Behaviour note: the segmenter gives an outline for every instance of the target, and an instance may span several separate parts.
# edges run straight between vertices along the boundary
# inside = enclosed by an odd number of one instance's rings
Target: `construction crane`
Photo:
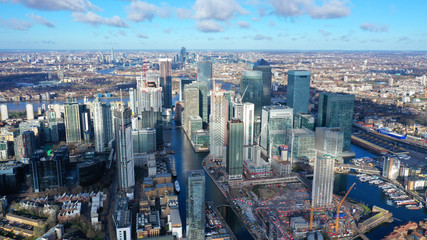
[[[314,214],[314,210],[321,209],[323,208],[321,207],[315,208],[316,205],[319,198],[319,195],[317,195],[315,200],[314,203],[312,202],[310,210],[310,221],[309,230],[312,231],[313,225]]]
[[[335,228],[335,232],[338,232],[339,224],[339,214],[341,206],[348,195],[355,185],[357,183],[353,183],[345,195],[342,199],[337,205],[336,219]]]

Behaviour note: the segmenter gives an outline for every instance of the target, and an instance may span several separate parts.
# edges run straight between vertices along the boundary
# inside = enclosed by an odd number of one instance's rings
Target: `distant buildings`
[[[301,113],[308,113],[309,111],[308,104],[309,106],[309,101],[310,79],[310,72],[308,71],[293,70],[288,72],[287,105],[293,108],[294,114]]]
[[[232,119],[234,120],[229,121],[227,127],[228,136],[227,147],[227,160],[226,169],[230,180],[238,179],[242,179],[243,171],[243,140],[244,134],[243,130],[244,130],[242,121],[237,119]]]
[[[314,173],[312,189],[312,205],[315,207],[326,207],[331,205],[333,200],[334,169],[335,160],[336,159],[329,155],[319,154],[316,158],[314,165]]]
[[[121,189],[126,189],[135,185],[134,167],[133,150],[133,144],[131,122],[131,110],[123,106],[119,106],[114,112],[114,121],[116,132],[115,131],[116,147],[116,157],[119,185]]]
[[[355,95],[332,93],[321,93],[319,96],[318,114],[317,123],[317,127],[339,127],[343,130],[344,136],[343,147],[343,151],[349,151],[350,149],[352,130],[353,118]]]
[[[209,90],[213,88],[214,86],[213,87],[212,75],[213,77],[212,68],[212,61],[208,60],[201,60],[197,62],[197,81],[202,81],[208,83],[208,86]]]
[[[205,237],[205,182],[205,174],[203,170],[197,170],[195,171],[191,171],[188,173],[187,192],[187,239],[192,240],[197,240]]]

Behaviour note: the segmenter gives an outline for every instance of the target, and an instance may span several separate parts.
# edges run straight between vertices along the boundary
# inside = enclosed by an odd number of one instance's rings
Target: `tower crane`
[[[336,219],[335,228],[335,232],[338,232],[339,224],[339,212],[342,204],[348,195],[355,185],[357,183],[353,183],[345,195],[342,199],[337,205]]]

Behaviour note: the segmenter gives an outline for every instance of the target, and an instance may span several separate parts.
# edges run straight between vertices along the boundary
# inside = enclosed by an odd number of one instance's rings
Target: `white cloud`
[[[78,12],[72,13],[72,15],[74,17],[74,21],[86,23],[95,26],[102,25],[106,25],[116,27],[127,28],[128,24],[121,19],[121,18],[117,16],[113,16],[112,18],[105,18],[98,15],[92,12],[87,12],[86,14]]]
[[[54,28],[55,26],[55,24],[38,15],[36,15],[33,13],[26,15],[34,21],[38,23],[48,27],[50,28]]]
[[[177,8],[176,11],[177,16],[182,19],[187,19],[191,18],[193,13],[192,12],[191,10],[183,8]]]
[[[236,14],[246,14],[249,12],[242,8],[239,3],[235,0],[197,0],[194,5],[195,14],[195,18],[201,20],[205,20],[209,19],[222,21],[229,20]]]
[[[243,21],[238,21],[238,24],[240,28],[249,28],[250,26],[249,22]]]
[[[347,0],[328,0],[321,5],[320,5],[314,0],[270,0],[270,4],[272,5],[273,9],[273,14],[284,17],[295,17],[304,15],[308,15],[312,18],[317,19],[324,19],[341,18],[349,15],[351,11],[346,5]]]
[[[4,20],[0,18],[0,25],[10,29],[15,30],[25,31],[31,28],[33,25],[32,23],[24,20],[22,20],[15,18],[11,18],[7,20]]]
[[[100,9],[89,1],[87,0],[10,0],[11,3],[15,3],[22,4],[29,8],[41,10],[54,11],[63,10],[76,11],[81,12],[91,10],[100,10]],[[3,0],[4,2],[8,2],[8,0]]]
[[[389,26],[387,25],[379,25],[367,22],[360,25],[360,28],[365,31],[376,32],[387,32],[389,30]]]
[[[169,7],[165,6],[158,6],[142,1],[133,1],[130,5],[126,7],[126,10],[128,14],[128,19],[135,22],[139,22],[147,20],[150,21],[156,16],[158,16],[162,18],[165,18],[171,15],[171,11]]]
[[[212,20],[201,20],[203,21],[198,21],[196,24],[197,29],[202,32],[222,32],[224,31],[221,25],[220,25],[216,22]]]
[[[272,40],[272,37],[266,36],[261,34],[257,34],[252,38],[255,40]]]
[[[321,29],[317,31],[324,37],[329,37],[327,36],[331,35],[331,32],[329,32]]]
[[[148,39],[148,36],[144,35],[140,33],[138,33],[137,36],[138,38],[147,39]]]

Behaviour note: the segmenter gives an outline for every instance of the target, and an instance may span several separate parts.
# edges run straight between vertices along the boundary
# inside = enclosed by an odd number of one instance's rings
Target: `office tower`
[[[0,160],[4,161],[7,160],[8,160],[9,154],[9,145],[7,141],[1,140],[0,141]]]
[[[314,131],[316,126],[316,120],[314,116],[314,115],[307,113],[296,113],[298,114],[294,115],[294,128],[306,128],[310,130]]]
[[[156,151],[157,148],[156,143],[156,130],[152,128],[146,128],[144,129],[133,129],[132,131],[133,145],[133,153],[148,153]]]
[[[232,118],[242,119],[243,117],[243,103],[239,102],[236,102],[236,98],[235,101],[232,102],[233,107],[233,111],[229,113],[231,114],[229,115],[232,115]]]
[[[111,107],[108,105],[100,101],[99,98],[96,98],[93,103],[93,123],[94,129],[95,151],[100,152],[104,151],[105,146],[114,138],[113,133]]]
[[[44,135],[43,130],[44,132],[44,126],[43,122],[36,120],[26,120],[28,121],[22,122],[19,125],[19,131],[21,134],[25,132],[26,131],[31,131],[34,133],[35,139],[35,145],[36,147],[43,146],[44,144],[44,140],[45,140],[43,136]]]
[[[191,84],[186,86],[184,90],[185,94],[184,104],[183,119],[183,125],[184,129],[187,133],[188,135],[190,117],[193,116],[193,117],[200,116],[199,108],[200,104],[199,102],[200,96],[199,89],[195,86]]]
[[[382,176],[387,178],[389,179],[396,180],[399,176],[400,164],[401,166],[400,161],[397,157],[388,155],[387,156],[383,156],[383,169]]]
[[[262,109],[262,119],[261,124],[262,124],[260,136],[260,145],[263,149],[266,154],[269,158],[273,155],[278,155],[278,146],[285,144],[286,136],[289,130],[293,128],[293,109],[289,107],[283,106],[273,106],[264,106]]]
[[[254,104],[252,103],[243,103],[243,115],[241,119],[243,122],[243,143],[244,147],[243,158],[244,160],[248,160],[252,159],[252,149],[253,148],[249,147],[253,145],[254,131]]]
[[[243,140],[244,136],[243,129],[243,122],[238,119],[234,119],[229,121],[227,127],[228,137],[227,156],[227,160],[226,169],[230,180],[235,179],[242,179],[243,169]]]
[[[115,63],[114,51],[112,47],[111,52],[111,63]]]
[[[175,104],[174,113],[175,111],[174,120],[177,126],[181,126],[182,124],[182,118],[183,106],[183,102],[179,101],[176,101]]]
[[[119,185],[121,189],[124,189],[135,186],[134,168],[133,149],[132,135],[131,120],[131,110],[122,105],[121,106],[117,106],[114,112],[114,121],[116,132],[115,131],[116,147],[116,157],[117,165],[119,180]]]
[[[190,171],[188,176],[187,185],[187,200],[186,204],[187,210],[187,239],[192,240],[197,240],[204,239],[205,233],[205,176],[203,170],[198,170],[194,171]]]
[[[339,127],[343,130],[344,136],[343,151],[349,151],[350,149],[352,130],[353,117],[355,96],[354,95],[333,93],[321,93],[319,96],[318,114],[317,123],[317,127]]]
[[[255,108],[254,115],[260,116],[263,104],[263,76],[261,71],[242,71],[242,77],[240,83],[240,93],[242,96],[242,102],[250,102],[254,104]]]
[[[34,120],[34,113],[33,104],[29,104],[31,103],[27,104],[26,105],[26,110],[27,120]]]
[[[56,143],[54,142],[58,142],[59,140],[58,124],[55,111],[51,109],[48,113],[47,119],[48,123],[48,127],[50,130],[50,141]]]
[[[208,60],[201,60],[197,62],[197,81],[202,81],[208,83],[208,86],[209,90],[213,88],[213,78],[212,80],[213,74],[212,65],[212,61]]]
[[[315,207],[326,207],[331,206],[333,199],[334,170],[335,159],[331,156],[326,154],[327,155],[321,155],[317,156],[315,161],[313,182],[312,189],[312,205]]]
[[[138,93],[137,89],[130,88],[129,91],[129,106],[133,114],[135,114],[139,111],[137,111],[138,98],[137,93]]]
[[[76,102],[76,99],[67,99],[67,101],[64,106],[65,111],[64,118],[65,127],[66,135],[66,139],[67,143],[80,143],[82,134],[81,130],[80,119],[80,115],[82,107]]]
[[[171,59],[161,59],[159,60],[160,70],[160,86],[162,87],[163,97],[163,107],[167,108],[171,108],[172,106],[172,88],[171,67],[171,63],[172,63]]]
[[[228,109],[228,101],[225,96],[225,92],[212,92],[211,99],[211,105],[210,124],[209,128],[210,134],[210,155],[212,159],[216,159],[223,160],[223,165],[225,162],[225,154],[224,147],[226,144],[227,133]]]
[[[8,108],[6,104],[2,104],[0,105],[1,119],[3,121],[9,119],[8,110]]]
[[[185,78],[181,78],[180,81],[180,95],[179,100],[182,101],[185,99],[185,94],[184,90],[186,85],[190,84],[195,81],[196,81],[195,79]]]
[[[308,71],[293,70],[288,72],[287,98],[287,105],[294,109],[294,115],[298,113],[308,113],[309,109],[309,103],[310,81],[310,72]]]
[[[290,161],[292,164],[296,162],[303,162],[306,164],[312,164],[315,157],[315,143],[316,137],[314,131],[306,129],[290,129],[286,135],[286,145],[288,145],[290,149]]]
[[[336,159],[338,163],[343,163],[342,152],[344,134],[341,128],[334,128],[318,127],[315,132],[316,134],[316,149],[318,152],[318,154],[326,154],[330,155],[335,159]]]
[[[266,106],[271,105],[271,86],[272,76],[271,67],[269,63],[263,59],[260,59],[253,67],[254,72],[255,71],[260,71],[262,72],[263,84],[263,95],[262,106]]]
[[[207,125],[209,120],[208,117],[209,97],[209,83],[207,82],[195,81],[197,82],[192,82],[190,85],[197,87],[199,90],[199,114],[203,121],[205,125]]]

